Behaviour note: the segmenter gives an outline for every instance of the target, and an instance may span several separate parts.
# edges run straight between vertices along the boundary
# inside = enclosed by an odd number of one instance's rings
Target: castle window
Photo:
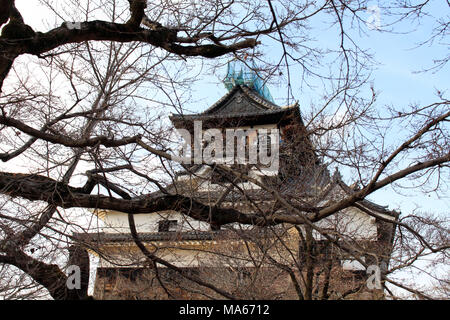
[[[272,137],[269,135],[267,135],[267,142],[266,147],[267,149],[267,153],[266,153],[268,157],[271,157],[272,155]]]
[[[177,220],[162,220],[158,222],[158,232],[172,232],[177,231]]]

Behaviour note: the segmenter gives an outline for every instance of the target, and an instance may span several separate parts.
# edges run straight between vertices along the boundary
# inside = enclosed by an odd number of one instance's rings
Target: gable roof
[[[256,112],[263,112],[267,110],[275,110],[280,108],[280,107],[269,101],[263,98],[253,90],[252,90],[246,86],[237,85],[225,95],[210,107],[201,114],[225,114],[237,112],[245,112],[245,113],[253,111]]]

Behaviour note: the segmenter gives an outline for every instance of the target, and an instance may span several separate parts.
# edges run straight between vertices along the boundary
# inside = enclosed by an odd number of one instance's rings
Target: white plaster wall
[[[376,240],[378,227],[377,227],[375,218],[354,207],[350,207],[328,217],[316,223],[317,226],[334,230],[345,236],[350,236],[356,240]],[[349,195],[343,190],[341,186],[336,185],[323,200],[318,203],[318,206],[322,206],[326,205],[330,202],[337,202]],[[324,239],[324,237],[316,236],[319,238]]]
[[[177,220],[177,231],[193,231],[191,230],[205,231],[209,230],[209,224],[195,220],[189,217],[187,217],[177,212],[172,211],[170,212],[158,212],[147,214],[135,214],[134,216],[137,232],[158,232],[158,222],[164,220]],[[106,233],[129,233],[128,220],[128,214],[116,211],[112,211],[105,214],[104,221],[105,225],[102,231]]]
[[[317,226],[334,230],[343,235],[351,237],[356,240],[376,240],[377,236],[377,226],[374,218],[355,208],[350,208],[345,210],[324,219],[316,223]]]

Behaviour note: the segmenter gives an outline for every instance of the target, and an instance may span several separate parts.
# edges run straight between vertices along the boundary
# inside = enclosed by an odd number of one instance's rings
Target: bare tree
[[[364,276],[355,279],[337,267],[345,259],[355,260],[365,268],[381,259],[391,262],[382,269],[382,282],[389,296],[397,297],[390,289],[393,284],[421,298],[433,298],[434,293],[391,276],[398,270],[412,267],[417,260],[430,256],[438,263],[448,265],[448,222],[445,218],[417,213],[392,214],[393,219],[377,213],[366,198],[376,191],[389,186],[423,188],[425,193],[446,190],[450,156],[448,127],[449,103],[444,91],[439,91],[436,102],[425,105],[377,110],[375,89],[367,98],[372,56],[355,41],[354,31],[364,32],[367,1],[271,1],[256,3],[249,1],[99,1],[66,2],[64,10],[47,0],[40,3],[61,25],[41,33],[27,25],[13,0],[0,0],[0,89],[1,159],[6,165],[0,173],[1,206],[0,219],[0,262],[2,278],[12,280],[0,284],[4,296],[10,298],[31,298],[47,293],[54,299],[87,299],[89,264],[85,248],[74,247],[73,233],[87,233],[98,227],[95,216],[86,214],[86,209],[115,210],[128,214],[131,236],[141,253],[133,263],[146,264],[153,269],[142,284],[155,283],[161,288],[154,296],[176,297],[176,293],[160,269],[180,275],[179,285],[196,294],[211,298],[276,298],[284,294],[302,299],[346,298],[359,291],[366,283]],[[296,95],[292,86],[293,70],[301,70],[299,78],[308,86],[319,80],[323,85],[323,101],[302,111],[303,123],[295,128],[284,127],[283,170],[276,181],[263,181],[248,175],[248,169],[213,163],[207,165],[220,177],[223,193],[216,202],[209,202],[176,188],[176,171],[182,168],[195,175],[192,167],[176,163],[171,127],[164,116],[170,112],[185,115],[191,85],[203,71],[199,64],[215,64],[209,70],[222,66],[231,56],[248,64],[247,56],[264,66],[256,71],[266,80],[277,74],[286,85],[288,105]],[[209,224],[213,230],[224,228],[238,238],[240,257],[227,257],[225,252],[209,253],[242,271],[211,280],[211,270],[207,265],[197,273],[184,270],[146,247],[136,227],[134,216],[175,210],[188,218]],[[370,217],[395,239],[387,237],[388,247],[370,245],[361,241],[348,227],[359,223],[356,216],[346,217],[346,213],[356,209]],[[335,49],[326,50],[313,45],[313,37],[308,30],[322,17],[338,31]],[[383,9],[391,16],[408,21],[425,15],[426,2],[400,1]],[[335,188],[341,188],[338,196],[319,188],[307,198],[298,196],[312,187],[310,176],[318,172]],[[81,289],[71,291],[67,286],[66,266],[81,265],[83,277]],[[271,296],[266,295],[269,279],[274,276],[291,281],[292,286]],[[271,204],[265,205],[238,184],[243,179],[263,190]],[[349,187],[338,174],[330,175],[325,166],[345,168],[355,177]],[[448,22],[438,19],[438,25],[428,40],[445,39]],[[399,142],[389,140],[390,128],[401,125],[406,128]],[[280,45],[282,54],[274,58],[259,49],[266,45]],[[227,206],[225,199],[238,196],[246,208]],[[433,275],[447,296],[445,275]],[[102,256],[102,249],[88,240],[84,245]],[[444,68],[448,57],[435,60],[435,69]],[[332,279],[348,277],[348,284],[334,283]],[[250,229],[239,232],[232,228],[237,223]],[[232,279],[235,274],[246,274],[245,278]]]

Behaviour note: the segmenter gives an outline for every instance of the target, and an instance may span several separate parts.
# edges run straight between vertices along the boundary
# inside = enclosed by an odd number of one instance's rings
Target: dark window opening
[[[163,221],[159,221],[158,230],[158,232],[169,232],[176,231],[177,225],[177,220],[161,220]]]

